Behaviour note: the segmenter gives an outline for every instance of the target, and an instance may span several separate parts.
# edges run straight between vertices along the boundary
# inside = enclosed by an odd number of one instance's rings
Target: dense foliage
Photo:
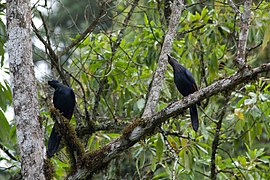
[[[146,178],[155,179],[195,179],[205,177],[223,179],[235,178],[256,179],[270,179],[269,170],[270,150],[268,145],[270,136],[270,94],[269,73],[265,73],[251,81],[202,101],[199,112],[200,127],[197,134],[192,130],[189,113],[185,112],[169,120],[156,130],[156,134],[150,136],[135,145],[116,159],[112,161],[106,169],[93,177],[97,179],[119,179],[123,178],[132,179],[142,179]],[[53,63],[51,55],[42,56],[42,60],[53,67],[58,66],[62,68],[52,68],[52,73],[63,81],[70,83],[75,92],[77,100],[77,109],[71,122],[78,125],[78,130],[82,126],[90,129],[80,136],[87,150],[92,151],[100,147],[121,135],[123,127],[134,119],[140,117],[143,111],[154,72],[156,68],[167,27],[168,16],[164,15],[164,3],[160,1],[139,1],[138,6],[134,2],[117,0],[101,7],[97,2],[96,7],[103,8],[110,14],[110,22],[103,28],[97,24],[86,38],[61,57],[58,64]],[[185,1],[186,8],[182,13],[177,33],[171,53],[181,63],[192,72],[199,87],[204,87],[219,79],[232,75],[237,71],[233,64],[233,60],[236,55],[240,28],[239,24],[240,18],[229,1]],[[252,14],[247,45],[247,63],[253,67],[269,61],[267,54],[269,37],[270,3],[265,1],[252,4]],[[11,93],[8,83],[0,83],[0,130],[1,166],[0,174],[13,174],[18,171],[20,166],[16,152],[15,123],[7,121],[4,113],[11,100]],[[41,4],[36,4],[32,11],[36,18],[42,18],[37,10],[48,10],[46,16],[42,15],[43,23],[51,25],[45,28],[44,24],[39,28],[40,36],[49,38],[55,51],[61,52],[64,48],[60,45],[67,43],[60,39],[64,37],[71,42],[80,37],[80,32],[63,30],[57,18],[51,18],[50,11],[52,7],[45,7]],[[170,103],[182,97],[174,86],[172,69],[168,68],[157,108],[157,112]],[[50,116],[48,98],[52,99],[45,80],[52,79],[51,75],[46,75],[40,85],[39,93],[41,108],[41,117],[46,128],[46,140],[53,124]],[[69,165],[68,156],[63,148],[52,160],[56,169],[55,178],[63,177],[68,173]],[[0,24],[1,42],[5,42],[5,35],[4,26]],[[243,13],[243,3],[236,4],[236,7]],[[64,22],[68,18],[75,17],[71,14],[60,21]],[[70,7],[65,6],[66,12],[72,12]],[[95,20],[84,22],[90,26]],[[0,45],[0,55],[4,55],[3,51]],[[135,8],[133,13],[129,14],[131,8]],[[61,8],[62,3],[56,4]],[[74,32],[79,35],[73,37]]]

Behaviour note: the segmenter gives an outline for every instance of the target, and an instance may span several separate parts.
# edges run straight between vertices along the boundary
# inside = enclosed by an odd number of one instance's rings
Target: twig
[[[96,26],[99,22],[101,18],[105,16],[107,14],[104,14],[104,9],[105,11],[104,5],[105,7],[106,3],[105,1],[102,5],[102,8],[100,8],[100,12],[97,18],[95,18],[95,19],[91,24],[85,31],[80,34],[80,37],[75,40],[71,42],[71,44],[64,48],[62,51],[58,52],[58,57],[61,57],[66,54],[66,53],[80,42],[86,38],[89,33],[93,31]]]
[[[12,160],[17,161],[18,161],[17,158],[12,155],[6,147],[1,144],[0,145],[0,149],[2,149],[2,151],[6,153]]]
[[[108,82],[107,77],[104,77],[99,83],[99,87],[97,92],[95,96],[95,100],[94,105],[92,112],[93,116],[93,120],[96,120],[98,113],[98,108],[100,101],[101,94],[103,90],[104,84],[107,84]]]
[[[193,29],[183,31],[177,34],[179,36],[192,32],[200,29],[204,27],[206,24],[203,24]]]
[[[132,4],[131,8],[126,17],[124,20],[123,24],[123,28],[120,31],[117,38],[116,42],[113,44],[112,49],[112,54],[114,54],[116,50],[119,46],[121,42],[122,38],[124,34],[124,32],[127,26],[128,26],[128,22],[129,22],[134,11],[136,6],[138,5],[139,0],[134,0],[134,2]]]
[[[83,86],[81,82],[69,72],[65,69],[63,68],[64,71],[68,74],[69,74],[69,76],[73,78],[73,80],[77,82],[79,85],[82,91],[83,95],[82,99],[83,99],[84,104],[85,118],[86,121],[89,128],[91,129],[91,124],[93,124],[90,119],[90,116],[87,108],[88,106],[88,104],[86,98],[86,94]]]
[[[232,8],[233,8],[236,13],[241,15],[241,13],[232,0],[229,0],[230,3]]]
[[[61,68],[58,63],[58,59],[59,59],[58,57],[52,48],[39,33],[39,31],[33,22],[32,20],[32,27],[34,32],[38,38],[43,44],[44,45],[46,50],[48,50],[48,53],[47,53],[50,57],[52,64],[52,66],[54,66],[59,74],[61,78],[65,84],[68,84],[68,82],[65,77],[65,76],[62,71]]]
[[[225,150],[221,148],[217,148],[219,149],[226,153],[229,157],[234,165],[238,170],[244,179],[246,180],[246,178],[242,171],[241,170],[237,165],[230,154],[230,153]]]

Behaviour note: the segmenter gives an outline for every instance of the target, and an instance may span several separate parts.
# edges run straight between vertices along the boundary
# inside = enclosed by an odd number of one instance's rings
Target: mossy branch
[[[77,164],[80,164],[80,161],[84,155],[85,151],[84,152],[84,148],[77,135],[74,127],[69,122],[69,120],[64,117],[57,109],[53,108],[49,111],[51,111],[52,115],[56,121],[56,124],[57,122],[59,128],[57,129],[60,134],[64,137],[65,142],[67,146],[67,151],[70,157],[72,167],[71,168],[72,172],[76,170]]]

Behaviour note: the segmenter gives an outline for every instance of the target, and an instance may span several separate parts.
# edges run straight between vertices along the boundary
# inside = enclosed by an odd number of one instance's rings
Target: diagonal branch
[[[92,152],[88,152],[82,159],[80,163],[81,165],[76,172],[68,177],[68,179],[86,179],[90,177],[94,173],[101,170],[103,168],[112,160],[116,158],[119,154],[129,148],[142,139],[149,135],[154,133],[156,128],[168,119],[178,113],[184,110],[197,102],[226,90],[233,89],[238,85],[257,76],[259,73],[270,71],[270,63],[264,64],[259,67],[252,69],[246,69],[226,78],[219,80],[208,86],[186,97],[181,100],[171,104],[165,108],[151,116],[135,120],[129,125],[124,129],[122,136],[114,140],[100,149]]]
[[[42,43],[45,47],[46,50],[48,50],[48,55],[50,56],[51,60],[55,61],[57,64],[58,60],[58,57],[52,48],[49,42],[46,41],[39,32],[38,28],[35,25],[33,21],[32,20],[32,25],[31,23],[34,32],[38,38]],[[44,27],[46,26],[44,23]]]
[[[18,161],[16,157],[11,154],[13,153],[9,152],[9,151],[4,145],[0,144],[0,148],[4,153],[5,151],[6,155],[8,155],[10,159],[15,160],[13,161]]]
[[[153,77],[151,84],[150,90],[148,94],[147,100],[144,111],[142,117],[148,117],[155,113],[155,109],[158,101],[160,91],[162,82],[163,82],[165,72],[167,68],[167,58],[166,54],[170,54],[169,53],[172,47],[173,42],[181,15],[183,8],[184,10],[184,5],[182,0],[174,0],[173,4],[172,5],[172,11],[169,24],[167,33],[166,33],[165,37],[160,56],[158,61],[158,65]]]
[[[32,20],[32,25],[33,31],[41,42],[42,42],[45,47],[46,51],[48,51],[48,53],[46,54],[48,54],[50,58],[52,63],[51,65],[55,67],[61,78],[66,84],[68,84],[66,79],[61,69],[61,68],[58,63],[58,57],[57,55],[50,45],[49,42],[48,42],[43,38],[39,32],[39,31],[33,22]]]
[[[131,8],[126,17],[124,20],[123,25],[123,27],[118,34],[117,40],[116,41],[113,45],[112,49],[112,53],[114,54],[116,50],[119,46],[121,42],[122,38],[124,34],[125,29],[126,31],[126,27],[127,27],[132,15],[134,12],[134,11],[138,4],[139,0],[134,0],[134,2],[132,4]]]

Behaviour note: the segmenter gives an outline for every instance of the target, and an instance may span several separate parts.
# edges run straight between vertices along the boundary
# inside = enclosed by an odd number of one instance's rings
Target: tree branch
[[[176,34],[176,32],[181,15],[183,8],[184,10],[184,5],[182,0],[174,0],[174,1],[172,5],[172,11],[168,28],[168,32],[166,33],[164,41],[159,59],[157,68],[154,74],[149,93],[148,94],[147,100],[144,111],[142,117],[149,117],[153,114],[155,113],[155,109],[158,101],[161,85],[163,81],[165,72],[167,68],[167,58],[166,54],[168,54],[172,48],[173,40]]]
[[[58,126],[57,132],[58,131],[63,136],[67,145],[67,151],[69,155],[71,162],[71,172],[75,171],[77,167],[76,168],[76,163],[80,161],[80,160],[84,155],[84,150],[83,146],[78,137],[74,128],[69,122],[69,120],[64,117],[60,112],[60,111],[54,108],[53,108],[50,110]]]
[[[116,50],[119,46],[121,42],[122,38],[124,34],[125,29],[126,31],[126,27],[127,27],[132,15],[134,12],[135,8],[138,4],[139,0],[134,0],[134,2],[132,4],[131,8],[126,17],[124,20],[123,25],[123,27],[118,34],[117,39],[113,45],[112,48],[112,54],[114,55]]]
[[[212,143],[212,151],[211,156],[210,171],[211,169],[210,179],[215,180],[217,179],[217,173],[216,165],[215,163],[216,161],[215,156],[216,158],[217,149],[219,145],[220,136],[220,132],[224,116],[225,116],[229,101],[231,97],[229,96],[227,96],[226,99],[226,103],[224,107],[223,107],[219,116],[219,120],[216,124],[216,131],[214,135],[214,139]]]
[[[250,22],[251,10],[252,0],[246,0],[244,4],[244,11],[245,12],[241,13],[240,19],[240,30],[239,39],[238,43],[237,56],[234,62],[236,66],[239,70],[246,68],[246,55],[245,57],[247,41],[248,33]]]
[[[154,133],[156,128],[168,119],[178,113],[184,110],[197,102],[226,90],[233,89],[238,85],[257,76],[260,73],[265,72],[270,70],[270,63],[264,64],[259,67],[252,69],[246,69],[226,78],[219,80],[208,86],[186,97],[181,100],[171,104],[165,108],[150,117],[146,117],[134,120],[132,123],[125,128],[122,135],[118,138],[109,143],[100,149],[95,151],[86,153],[86,155],[82,158],[81,165],[78,169],[74,174],[69,176],[68,179],[84,179],[91,176],[94,173],[100,170],[106,166],[112,159],[117,158],[119,154],[135,144],[136,143],[147,136]]]
[[[38,38],[43,44],[44,45],[46,50],[48,51],[47,54],[48,54],[50,58],[52,63],[51,66],[55,67],[61,78],[65,83],[66,84],[68,84],[66,79],[62,71],[61,72],[61,67],[59,66],[58,61],[59,58],[55,52],[49,44],[39,33],[39,31],[33,22],[32,20],[32,25],[31,23],[34,32]]]

